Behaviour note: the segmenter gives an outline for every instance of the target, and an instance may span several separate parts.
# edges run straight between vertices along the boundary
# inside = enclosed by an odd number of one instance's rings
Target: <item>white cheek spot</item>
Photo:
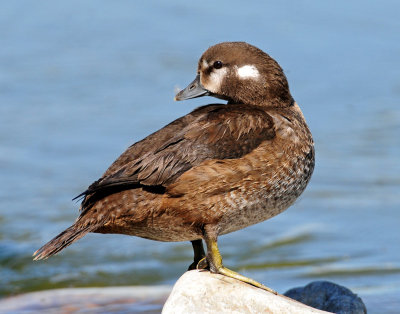
[[[260,75],[259,71],[257,69],[254,65],[245,65],[241,67],[236,69],[237,75],[242,79],[258,79]]]
[[[210,74],[210,78],[208,82],[207,86],[204,86],[205,88],[214,93],[218,93],[220,90],[222,83],[225,78],[227,74],[227,69],[225,68],[220,68],[222,69],[215,70]]]

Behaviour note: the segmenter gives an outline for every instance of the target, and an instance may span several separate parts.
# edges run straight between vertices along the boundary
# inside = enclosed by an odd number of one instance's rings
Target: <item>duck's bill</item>
[[[200,75],[197,75],[194,81],[191,83],[184,89],[177,93],[174,99],[177,101],[179,101],[194,98],[204,96],[211,95],[211,93],[203,87],[200,81]]]

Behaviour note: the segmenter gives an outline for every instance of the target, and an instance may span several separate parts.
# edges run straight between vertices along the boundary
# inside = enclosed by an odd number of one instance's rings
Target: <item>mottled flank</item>
[[[35,260],[49,257],[89,232],[126,234],[161,241],[189,241],[205,239],[210,250],[216,242],[217,236],[238,230],[273,217],[288,208],[304,190],[311,177],[314,167],[314,151],[312,137],[300,109],[291,96],[285,75],[277,62],[256,47],[243,43],[236,42],[219,44],[209,48],[201,57],[198,66],[199,79],[180,93],[178,99],[186,99],[206,94],[227,100],[228,104],[214,104],[203,106],[180,118],[128,148],[110,167],[99,180],[95,182],[84,192],[80,215],[73,225],[36,252]],[[244,69],[243,76],[259,74],[257,80],[238,77],[238,69]],[[198,262],[202,251],[194,241],[194,246]]]

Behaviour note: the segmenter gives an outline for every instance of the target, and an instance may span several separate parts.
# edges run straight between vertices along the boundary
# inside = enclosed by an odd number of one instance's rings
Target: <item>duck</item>
[[[264,221],[279,214],[292,205],[305,189],[313,173],[315,162],[315,155],[313,138],[300,108],[291,95],[287,79],[280,65],[264,51],[245,42],[222,42],[208,48],[199,59],[195,79],[175,96],[176,102],[204,96],[211,96],[224,101],[202,106],[176,120],[131,146],[108,168],[102,176],[77,197],[82,197],[79,215],[74,223],[34,253],[34,260],[45,259],[59,252],[88,233],[122,234],[160,241],[191,241],[194,253],[194,258],[188,269],[207,268],[212,273],[222,274],[274,293],[275,291],[224,266],[217,242],[218,237]]]

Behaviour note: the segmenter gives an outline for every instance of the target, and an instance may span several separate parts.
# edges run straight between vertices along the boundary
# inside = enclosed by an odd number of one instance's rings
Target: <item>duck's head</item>
[[[212,96],[226,100],[230,103],[240,103],[258,106],[286,106],[291,104],[293,100],[290,93],[288,83],[283,71],[277,62],[261,50],[244,42],[224,42],[213,46],[206,50],[200,59],[198,64],[197,75],[194,81],[176,95],[174,100],[182,100],[204,96]]]

